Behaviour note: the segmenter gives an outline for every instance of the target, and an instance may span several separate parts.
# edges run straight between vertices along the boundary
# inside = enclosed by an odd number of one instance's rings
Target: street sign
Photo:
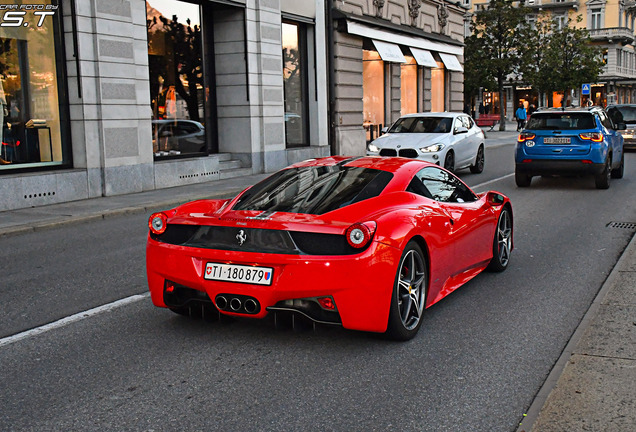
[[[590,84],[582,84],[582,90],[581,94],[584,95],[590,95]]]

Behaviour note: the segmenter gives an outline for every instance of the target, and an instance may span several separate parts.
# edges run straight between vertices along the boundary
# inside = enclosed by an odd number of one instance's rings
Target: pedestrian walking
[[[523,103],[520,103],[518,108],[515,113],[515,117],[517,121],[517,131],[518,131],[522,130],[525,125],[525,124],[527,117],[527,113]]]

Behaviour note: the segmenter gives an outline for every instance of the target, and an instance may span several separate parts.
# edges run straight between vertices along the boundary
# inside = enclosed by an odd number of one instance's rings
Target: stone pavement
[[[610,432],[636,431],[636,235],[625,250],[540,390],[516,432],[558,432],[581,431]],[[197,199],[230,197],[267,176],[260,174],[231,179],[195,184],[126,195],[103,197],[45,206],[0,212],[0,238],[75,223],[126,214],[145,213],[149,215],[152,211],[171,208],[181,203]],[[508,140],[515,137],[514,126],[504,132],[494,131],[489,133],[489,138]]]

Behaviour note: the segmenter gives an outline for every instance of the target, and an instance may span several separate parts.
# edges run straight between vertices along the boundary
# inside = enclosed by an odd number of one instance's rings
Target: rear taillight
[[[594,132],[590,133],[583,133],[579,134],[579,137],[583,140],[590,140],[594,142],[602,142],[603,140],[603,136],[601,133],[597,132]]]
[[[518,142],[521,143],[525,141],[534,139],[536,135],[532,133],[531,133],[523,132],[525,133],[520,133],[518,137]]]
[[[166,229],[167,225],[167,217],[164,213],[158,212],[160,213],[155,213],[150,216],[148,224],[150,231],[154,234],[159,235],[164,233]]]
[[[349,245],[355,248],[362,248],[366,246],[372,238],[376,228],[376,223],[372,221],[368,222],[360,223],[353,224],[347,229],[345,233],[347,241]]]

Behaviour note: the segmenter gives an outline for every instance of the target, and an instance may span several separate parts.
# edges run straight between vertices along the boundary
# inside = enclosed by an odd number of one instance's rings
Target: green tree
[[[528,11],[527,7],[515,7],[512,0],[491,0],[485,10],[476,12],[472,27],[472,35],[465,39],[465,51],[468,59],[465,63],[465,77],[478,77],[481,81],[483,86],[497,88],[499,95],[499,111],[500,115],[499,130],[505,130],[505,109],[504,86],[508,76],[516,71],[521,61],[521,53],[524,43],[523,37],[526,33],[527,23],[525,17]]]
[[[567,25],[560,27],[557,22],[550,19],[548,15],[543,15],[537,22],[535,30],[527,33],[523,59],[518,71],[523,75],[523,80],[542,93],[547,93],[549,97],[554,91],[562,91],[566,99],[562,103],[567,104],[567,97],[572,88],[578,88],[584,83],[591,83],[597,81],[604,65],[600,48],[590,44],[589,32],[584,28],[574,26],[583,20],[580,15],[574,19],[568,17]],[[548,97],[550,106],[552,100]]]
[[[567,25],[559,30],[553,25],[553,32],[548,46],[547,65],[548,70],[552,72],[552,77],[550,81],[554,87],[552,91],[563,91],[566,99],[571,88],[580,88],[583,83],[590,83],[598,81],[598,77],[604,66],[600,47],[591,45],[588,29],[575,27],[574,22],[579,23],[583,20],[579,14],[574,21],[568,16]]]
[[[550,69],[549,62],[548,50],[553,32],[553,23],[548,14],[542,14],[538,18],[535,24],[526,28],[524,38],[525,43],[522,52],[522,59],[516,72],[522,76],[522,80],[534,88],[539,93],[540,101],[543,100],[543,96],[556,88],[556,84],[553,82],[554,72]]]

